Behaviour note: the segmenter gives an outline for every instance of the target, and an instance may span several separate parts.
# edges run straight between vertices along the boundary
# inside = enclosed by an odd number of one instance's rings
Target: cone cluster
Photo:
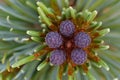
[[[69,20],[64,20],[66,21],[63,21],[60,23],[59,30],[58,32],[51,32],[47,33],[46,38],[45,36],[45,40],[47,44],[50,48],[54,48],[56,49],[51,52],[50,61],[53,65],[62,65],[60,64],[64,63],[65,59],[66,61],[68,57],[69,59],[69,57],[65,55],[69,54],[71,56],[70,58],[75,64],[79,65],[83,64],[86,61],[87,57],[87,53],[81,48],[84,48],[88,46],[90,44],[91,40],[90,36],[87,33],[83,32],[77,32],[76,34],[75,26],[73,22]]]

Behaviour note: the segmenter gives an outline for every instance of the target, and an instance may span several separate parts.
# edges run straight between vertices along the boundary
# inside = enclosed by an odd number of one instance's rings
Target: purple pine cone
[[[91,38],[90,37],[87,33],[83,32],[79,32],[74,38],[75,45],[79,47],[80,48],[84,48],[88,46],[91,42]]]
[[[57,48],[61,46],[63,42],[62,36],[57,32],[51,32],[47,33],[47,34],[45,38],[45,40],[47,44],[50,48]]]
[[[78,49],[73,49],[73,51],[71,53],[71,58],[74,63],[78,65],[79,65],[83,64],[86,60],[87,59],[87,55],[85,51],[81,49],[77,48]]]
[[[75,27],[73,23],[69,20],[67,20],[62,22],[61,22],[60,26],[60,30],[61,34],[67,37],[71,36],[75,31]]]
[[[65,52],[62,50],[55,50],[51,52],[50,59],[50,63],[52,63],[54,65],[61,65],[63,62],[64,64],[64,62],[66,59]]]

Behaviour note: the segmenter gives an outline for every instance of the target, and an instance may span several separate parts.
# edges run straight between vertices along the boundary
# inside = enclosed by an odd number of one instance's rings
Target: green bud
[[[75,19],[76,17],[76,10],[71,7],[69,7],[70,13],[72,18]]]
[[[101,61],[100,59],[99,64],[103,65],[101,66],[104,67],[108,72],[110,68],[109,67],[102,59]]]
[[[98,32],[100,36],[103,36],[111,31],[110,30],[109,28],[106,29],[102,29],[104,30],[98,31]]]
[[[49,26],[53,25],[52,24],[45,14],[44,13],[40,7],[37,8],[39,15],[40,13],[41,18],[43,21],[44,22]]]
[[[34,31],[30,30],[29,29],[26,33],[31,36],[38,36],[39,37],[41,33],[41,32]]]
[[[44,40],[44,38],[38,37],[31,37],[32,40],[38,42],[43,42]]]
[[[97,21],[92,21],[91,23],[91,27],[96,27],[97,23],[98,25]]]
[[[37,2],[37,5],[43,10],[46,15],[49,14],[50,15],[54,15],[43,3],[39,2]]]
[[[109,45],[100,45],[98,49],[96,50],[105,50],[109,49]]]
[[[87,10],[83,11],[82,17],[86,20],[88,21],[89,17],[92,13]]]
[[[47,63],[48,62],[44,61],[38,65],[37,70],[39,71],[43,69],[47,64]]]
[[[70,9],[69,8],[65,9],[67,8],[62,9],[64,10],[66,19],[69,19],[70,17]]]
[[[95,26],[94,24],[94,29],[92,30],[95,30],[99,28],[102,24],[102,22],[98,22]]]
[[[104,40],[96,39],[94,39],[94,42],[97,43],[103,44],[104,42]]]
[[[31,55],[31,56],[26,57],[22,59],[19,61],[15,62],[12,66],[12,68],[18,67],[26,63],[33,61],[35,57],[33,56],[35,55]]]
[[[89,17],[87,19],[88,23],[89,22],[93,21],[97,14],[97,11],[93,11]]]

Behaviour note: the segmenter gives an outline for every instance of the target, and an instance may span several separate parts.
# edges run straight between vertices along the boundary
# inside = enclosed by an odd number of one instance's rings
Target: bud
[[[50,63],[52,63],[54,65],[60,65],[66,60],[65,53],[63,50],[55,50],[51,52],[50,59]]]
[[[71,53],[71,58],[74,63],[78,65],[82,65],[86,60],[87,59],[87,55],[85,51],[81,49],[77,48],[78,49],[73,49],[73,51]]]
[[[79,47],[80,48],[84,48],[88,46],[91,42],[91,38],[90,37],[87,33],[83,32],[79,32],[74,38],[75,45]]]
[[[66,20],[66,21],[61,22],[60,26],[60,30],[61,34],[67,37],[71,36],[75,31],[75,26],[70,20]]]
[[[47,45],[51,48],[57,48],[61,46],[63,42],[62,36],[57,32],[50,32],[46,35],[45,40]]]

